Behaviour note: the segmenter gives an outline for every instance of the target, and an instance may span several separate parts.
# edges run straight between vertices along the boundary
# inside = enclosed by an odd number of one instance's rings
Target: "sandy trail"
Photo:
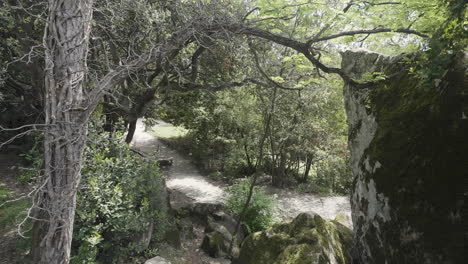
[[[166,184],[169,189],[180,191],[196,202],[205,203],[222,203],[224,200],[224,188],[214,184],[206,179],[191,162],[190,159],[169,148],[161,142],[154,136],[148,132],[145,131],[145,126],[141,120],[138,121],[132,145],[147,153],[151,153],[160,150],[156,155],[160,158],[173,158],[173,165],[166,170],[165,169],[167,178]],[[158,129],[158,126],[168,125],[167,123],[159,122],[160,123],[151,129]]]
[[[157,156],[167,158],[172,157],[174,162],[172,166],[166,170],[167,175],[167,179],[166,183],[168,188],[179,191],[183,193],[195,202],[212,203],[220,203],[224,202],[225,188],[222,184],[207,180],[191,162],[189,156],[185,156],[166,146],[150,133],[145,131],[145,127],[142,120],[138,120],[137,127],[132,144],[136,147],[147,153],[153,153],[159,149]],[[267,193],[272,194],[274,198],[275,209],[274,216],[280,220],[289,219],[293,218],[302,212],[316,213],[328,220],[332,220],[339,216],[341,222],[352,229],[351,214],[351,210],[349,201],[349,197],[343,196],[320,197],[316,195],[299,193],[289,190],[284,190],[271,187],[267,187]],[[158,126],[166,126],[171,124],[160,122],[160,123],[151,129],[158,129]]]
[[[332,220],[336,218],[343,224],[352,229],[352,223],[350,202],[348,196],[337,196],[321,197],[317,195],[311,194],[298,193],[291,190],[285,190],[272,187],[268,187],[265,191],[269,194],[272,194],[274,198],[275,208],[274,216],[282,220],[291,219],[295,217],[300,213],[304,212],[311,213],[315,213],[327,220]]]

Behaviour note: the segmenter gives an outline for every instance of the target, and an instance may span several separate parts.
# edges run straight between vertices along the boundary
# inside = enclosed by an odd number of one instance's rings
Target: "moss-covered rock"
[[[386,76],[387,80],[378,82],[366,88],[349,85],[345,85],[345,101],[349,130],[350,164],[355,177],[351,201],[356,246],[362,263],[460,263],[464,261],[462,251],[458,248],[464,244],[462,231],[463,181],[466,176],[467,122],[467,109],[468,84],[466,72],[467,63],[461,60],[450,66],[444,77],[430,85],[419,80],[411,72],[411,59],[402,55],[391,57],[361,50],[359,51],[348,51],[342,54],[342,69],[349,75],[357,80],[365,79],[371,76]]]
[[[201,247],[206,253],[212,257],[222,257],[227,255],[229,249],[230,241],[232,237],[228,230],[225,227],[221,226],[216,230],[206,234],[202,242]]]
[[[234,218],[226,212],[222,211],[218,211],[207,217],[208,223],[205,229],[205,236],[202,242],[201,247],[206,253],[212,257],[224,257],[228,255],[229,249],[231,242],[236,226],[236,222]],[[240,229],[236,237],[233,242],[231,255],[235,257],[239,255],[239,245],[245,236]]]
[[[320,264],[335,263],[342,264],[351,263],[351,259],[349,253],[352,243],[352,232],[340,223],[333,221],[328,222],[324,220],[318,215],[312,215],[305,213],[300,213],[291,223],[283,223],[277,224],[265,231],[252,234],[245,239],[241,247],[239,258],[235,263],[250,264]]]

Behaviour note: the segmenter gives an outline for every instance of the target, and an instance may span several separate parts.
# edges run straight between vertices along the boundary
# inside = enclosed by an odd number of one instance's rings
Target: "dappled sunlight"
[[[349,197],[345,196],[337,196],[321,197],[317,195],[311,194],[298,193],[288,190],[283,190],[271,187],[267,189],[267,193],[273,195],[275,207],[274,216],[278,219],[284,220],[285,219],[291,219],[297,216],[298,214],[303,212],[319,214],[323,218],[327,220],[332,220],[336,218],[338,220],[343,224],[352,229],[351,210]]]
[[[156,151],[157,144],[156,141],[155,137],[150,133],[146,131],[145,126],[142,119],[138,119],[134,136],[132,140],[131,145],[140,149],[146,152],[151,152]]]
[[[210,183],[201,177],[190,175],[172,175],[176,178],[169,178],[166,183],[168,188],[177,190],[182,192],[189,197],[193,199],[197,202],[212,203],[219,203],[224,201],[224,192],[221,188]]]
[[[211,182],[204,177],[192,163],[190,159],[169,148],[164,146],[153,134],[145,131],[145,126],[142,120],[138,120],[133,142],[134,146],[146,151],[151,152],[159,149],[158,157],[173,157],[173,165],[166,169],[167,179],[166,184],[169,189],[179,191],[195,202],[206,203],[223,203],[225,195],[225,187],[218,183]],[[341,222],[352,229],[351,212],[349,197],[341,196],[321,197],[317,195],[299,193],[292,191],[270,187],[265,191],[274,196],[274,216],[279,221],[293,218],[302,212],[316,213],[328,220],[332,220],[338,218]],[[159,124],[152,128],[155,132],[162,127],[167,127],[169,124],[162,122],[158,122]]]

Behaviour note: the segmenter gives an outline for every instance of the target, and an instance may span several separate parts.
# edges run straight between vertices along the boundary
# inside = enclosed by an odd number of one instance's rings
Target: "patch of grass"
[[[0,186],[0,205],[2,205],[0,208],[0,234],[7,230],[14,228],[18,220],[22,219],[25,215],[30,205],[30,200],[23,200],[8,202],[6,201],[13,199],[10,194],[8,190]]]
[[[152,134],[158,137],[158,138],[167,139],[181,137],[185,136],[188,132],[188,130],[182,127],[175,126],[171,125],[165,125],[163,126],[159,126],[155,128],[153,128]]]

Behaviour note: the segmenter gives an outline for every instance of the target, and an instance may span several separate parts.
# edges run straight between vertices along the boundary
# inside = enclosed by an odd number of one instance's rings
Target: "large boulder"
[[[352,231],[343,225],[335,221],[325,221],[318,215],[312,215],[305,213],[300,213],[292,222],[277,224],[263,232],[254,233],[247,237],[242,244],[239,257],[235,263],[244,264],[320,264],[336,263],[340,264],[351,263]]]
[[[462,223],[463,193],[463,177],[466,177],[467,121],[468,110],[467,105],[468,84],[466,72],[466,60],[450,66],[442,79],[434,80],[430,86],[424,85],[409,71],[411,58],[403,56],[386,56],[362,50],[343,52],[342,57],[342,70],[356,80],[363,80],[373,76],[387,79],[368,86],[345,84],[345,102],[349,129],[350,165],[355,178],[351,199],[355,241],[361,263],[443,263],[447,264],[463,262],[463,251],[459,249],[464,244]]]
[[[206,253],[212,257],[225,257],[229,255],[229,249],[233,234],[234,234],[237,222],[233,216],[225,211],[218,211],[208,216],[208,224],[205,229],[205,236],[202,243],[201,247]],[[245,235],[241,227],[239,229],[233,243],[231,255],[235,257],[239,256],[239,248],[240,242],[244,239]]]
[[[227,228],[222,225],[218,224],[214,224],[214,230],[206,233],[202,243],[201,247],[209,256],[217,258],[220,257],[224,257],[228,255],[230,244],[232,238],[232,234],[227,230]]]

